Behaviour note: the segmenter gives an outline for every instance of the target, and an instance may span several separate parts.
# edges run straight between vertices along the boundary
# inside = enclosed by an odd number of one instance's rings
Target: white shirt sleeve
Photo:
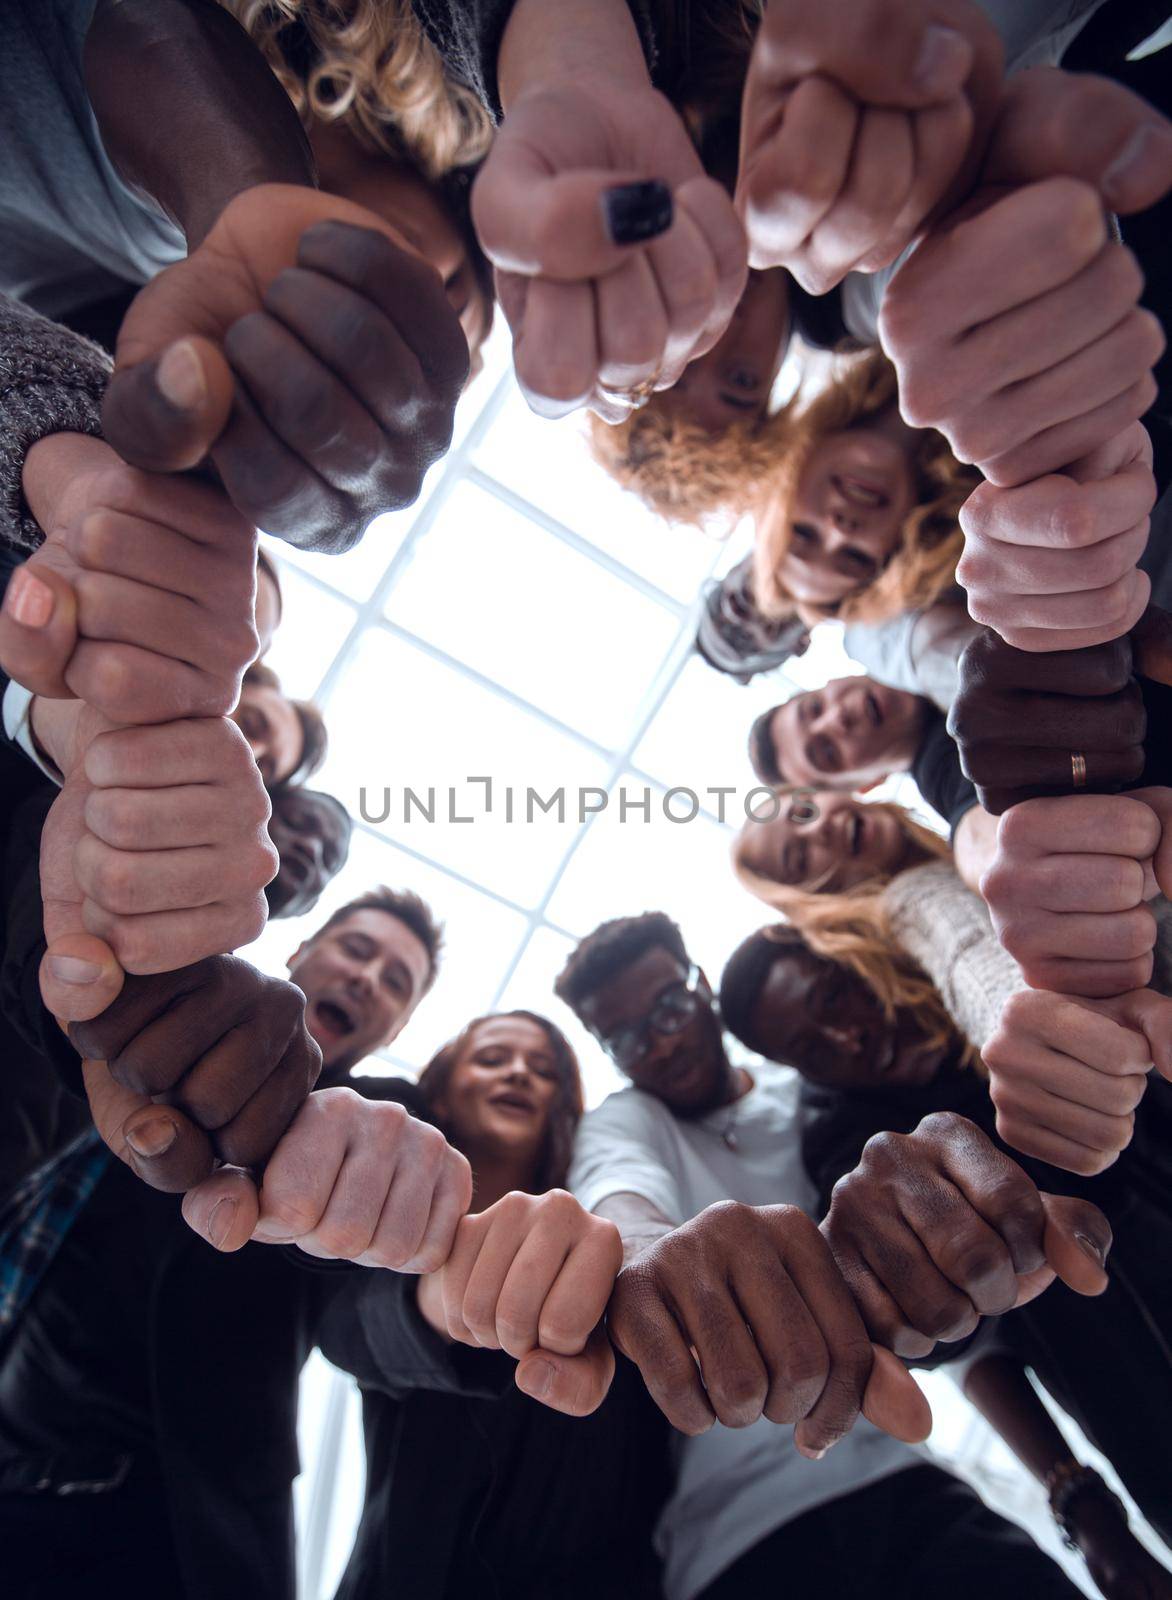
[[[631,1088],[616,1092],[582,1119],[577,1132],[568,1186],[585,1210],[592,1211],[609,1196],[628,1193],[642,1196],[675,1224],[685,1220],[678,1184],[668,1164],[660,1119],[670,1115],[652,1099]]]
[[[61,774],[45,760],[36,747],[31,728],[31,706],[35,695],[20,684],[10,680],[3,695],[2,711],[4,731],[9,740],[17,745],[41,771],[60,788],[62,781]]]

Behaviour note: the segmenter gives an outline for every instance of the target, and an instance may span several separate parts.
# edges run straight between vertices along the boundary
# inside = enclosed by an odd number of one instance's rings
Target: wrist
[[[1100,1514],[1105,1509],[1115,1513],[1126,1528],[1128,1520],[1124,1505],[1094,1469],[1071,1459],[1059,1463],[1046,1474],[1044,1485],[1048,1493],[1051,1513],[1069,1547],[1078,1550],[1080,1525],[1084,1516]]]
[[[78,485],[83,475],[89,471],[109,464],[112,452],[102,440],[86,434],[66,433],[51,433],[36,441],[27,451],[23,462],[21,484],[23,497],[32,517],[46,534],[61,521],[63,504],[69,491]]]
[[[596,75],[611,86],[650,87],[650,79],[637,29],[626,0],[564,0],[556,28],[550,26],[548,0],[517,0],[503,35],[498,60],[498,79],[501,104],[506,113],[523,93],[571,80],[581,88],[584,80]]]
[[[202,241],[231,198],[263,181],[317,186],[308,139],[290,100],[252,40],[217,0],[99,0],[86,41],[84,67],[86,85],[107,153],[124,180],[150,197],[183,231],[190,251]]]

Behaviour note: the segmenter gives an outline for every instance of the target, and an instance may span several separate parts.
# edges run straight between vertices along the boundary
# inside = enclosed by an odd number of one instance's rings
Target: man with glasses
[[[751,1071],[730,1061],[708,981],[689,957],[678,926],[661,912],[606,922],[577,947],[555,988],[632,1083],[584,1117],[568,1184],[582,1205],[618,1224],[625,1258],[608,1308],[607,1329],[615,1348],[638,1365],[655,1401],[679,1430],[678,1481],[657,1529],[667,1600],[721,1600],[816,1588],[822,1600],[926,1600],[946,1591],[953,1600],[982,1600],[997,1583],[1038,1600],[1074,1600],[1075,1588],[1025,1534],[987,1510],[972,1490],[899,1441],[924,1437],[930,1421],[911,1377],[888,1351],[875,1351],[824,1234],[815,1225],[817,1197],[801,1163],[797,1073],[754,1059]],[[959,1246],[990,1232],[974,1209],[954,1222]],[[1007,1177],[978,1149],[973,1179],[979,1190]]]

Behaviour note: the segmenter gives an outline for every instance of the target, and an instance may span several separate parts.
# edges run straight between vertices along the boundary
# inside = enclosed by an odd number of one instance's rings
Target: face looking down
[[[913,1011],[901,1009],[892,1023],[885,1018],[881,1004],[862,979],[847,968],[819,957],[802,945],[781,945],[754,1003],[751,1015],[753,1037],[770,1058],[793,1066],[811,1081],[833,1088],[913,1087],[935,1078],[943,1052],[927,1040]]]
[[[774,883],[806,891],[843,892],[874,879],[890,878],[905,862],[909,846],[893,813],[836,791],[821,789],[781,798],[781,809],[775,819],[745,822],[737,849],[742,867]]]
[[[793,696],[772,712],[767,731],[775,769],[784,783],[811,786],[829,784],[836,788],[863,789],[896,772],[906,770],[917,755],[926,703],[919,697],[860,676],[830,681],[825,687]]]
[[[270,796],[272,810],[268,830],[280,858],[279,872],[266,891],[271,915],[288,917],[306,914],[315,905],[325,887],[347,860],[352,823],[342,807],[333,797],[300,787],[276,788]]]
[[[580,1002],[579,1016],[634,1085],[661,1100],[680,1116],[698,1116],[726,1102],[731,1095],[732,1077],[708,983],[696,967],[689,969],[664,947],[654,946]]]
[[[536,1163],[559,1090],[559,1067],[550,1037],[543,1027],[524,1016],[500,1015],[475,1024],[432,1108],[452,1143],[474,1162],[477,1155],[508,1159],[511,1164]]]
[[[400,918],[380,909],[359,908],[300,945],[288,964],[292,980],[306,995],[306,1025],[323,1052],[323,1085],[330,1076],[336,1078],[369,1054],[391,1042],[403,1028],[428,987],[431,969],[429,954],[421,941]]]

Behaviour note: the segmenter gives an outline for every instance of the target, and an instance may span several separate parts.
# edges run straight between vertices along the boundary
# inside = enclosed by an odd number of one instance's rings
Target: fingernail
[[[136,1125],[133,1130],[127,1132],[126,1137],[127,1143],[135,1153],[144,1158],[155,1158],[166,1152],[173,1144],[177,1135],[177,1128],[172,1120],[164,1118],[156,1118]]]
[[[1137,130],[1124,145],[1104,173],[1102,183],[1104,195],[1109,203],[1128,200],[1127,186],[1143,176],[1145,167],[1154,172],[1166,170],[1172,159],[1172,131],[1153,124],[1146,124]]]
[[[541,1399],[548,1395],[552,1387],[556,1370],[547,1362],[538,1360],[527,1366],[523,1375],[524,1381],[523,1386],[525,1392],[534,1398]]]
[[[932,25],[926,29],[914,70],[915,81],[921,90],[928,93],[944,93],[959,88],[968,72],[972,58],[971,47],[963,35],[956,30],[938,25]]]
[[[207,1231],[210,1242],[217,1248],[221,1247],[231,1228],[237,1208],[237,1203],[234,1199],[224,1198],[219,1201],[214,1208],[209,1219]]]
[[[21,567],[14,572],[4,597],[4,609],[13,620],[24,627],[35,629],[42,628],[50,621],[54,607],[54,595],[51,589],[26,568]]]
[[[259,1222],[255,1227],[251,1236],[255,1241],[277,1244],[291,1243],[293,1236],[288,1231],[272,1223]]]
[[[611,187],[603,196],[606,227],[614,244],[623,245],[644,241],[660,235],[670,227],[673,219],[673,202],[671,192],[666,184],[658,180]]]
[[[183,340],[170,347],[160,359],[156,372],[157,385],[164,398],[177,409],[183,411],[194,410],[202,404],[206,396],[206,386],[199,356],[190,341]]]
[[[1090,1236],[1076,1231],[1073,1236],[1082,1250],[1101,1268],[1105,1265],[1106,1251],[1101,1245]]]
[[[102,972],[102,967],[95,963],[75,957],[60,955],[48,956],[47,965],[52,976],[63,983],[71,985],[84,985],[92,983],[98,979]]]

